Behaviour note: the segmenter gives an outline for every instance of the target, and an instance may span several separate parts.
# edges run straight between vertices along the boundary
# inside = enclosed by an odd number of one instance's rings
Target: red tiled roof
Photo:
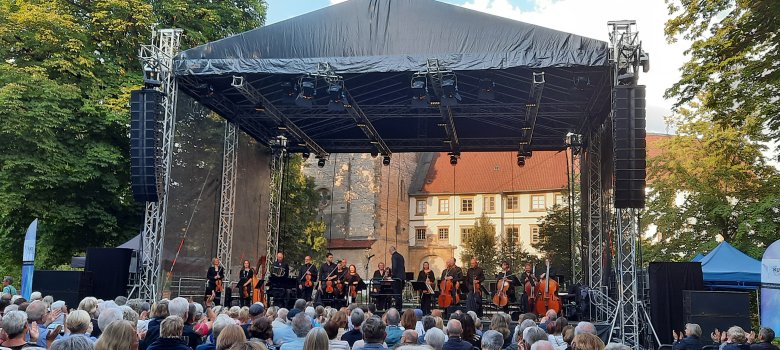
[[[525,192],[543,190],[557,190],[567,187],[566,152],[544,151],[533,152],[533,157],[527,159],[524,167],[517,166],[516,152],[488,152],[462,153],[457,165],[453,167],[449,162],[449,156],[445,153],[439,153],[435,155],[428,170],[426,178],[419,192],[428,194]]]
[[[373,244],[377,240],[359,240],[337,239],[331,239],[329,245],[329,249],[341,249],[364,248],[371,248]]]
[[[649,159],[659,155],[663,153],[663,150],[657,142],[667,140],[674,135],[650,133],[647,133],[646,137],[647,155],[647,159]]]

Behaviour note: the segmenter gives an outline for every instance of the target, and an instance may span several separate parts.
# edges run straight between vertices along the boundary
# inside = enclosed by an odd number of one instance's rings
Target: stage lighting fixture
[[[162,84],[159,78],[159,72],[156,67],[153,67],[149,65],[144,65],[143,69],[144,83],[144,88],[151,89],[161,87]]]
[[[458,104],[461,100],[461,96],[458,91],[457,82],[457,77],[453,74],[448,74],[443,76],[441,82],[441,86],[442,96],[440,96],[440,101],[442,105],[447,106],[454,106]]]
[[[526,159],[524,156],[518,155],[517,158],[517,165],[521,167],[523,167],[525,165]]]
[[[309,158],[310,158],[310,152],[306,151],[307,152],[303,152],[302,155],[303,159],[305,160]]]
[[[283,97],[282,99],[283,103],[288,104],[294,104],[298,94],[297,89],[297,85],[292,84],[294,82],[286,81],[280,83],[280,87],[283,93]]]
[[[495,100],[495,84],[492,80],[488,79],[481,79],[479,83],[478,99],[483,100]]]
[[[449,153],[450,159],[450,164],[454,166],[455,165],[457,165],[460,155],[461,154],[455,153]]]
[[[328,92],[330,97],[328,107],[328,111],[340,112],[345,110],[344,104],[346,99],[345,91],[344,93],[343,88],[342,82],[336,82],[329,85]]]
[[[425,76],[414,76],[411,81],[412,97],[412,107],[417,108],[428,108],[430,104],[430,98],[428,92],[427,85],[427,81]]]
[[[588,76],[586,75],[578,75],[573,78],[574,85],[575,89],[580,90],[580,91],[585,90],[589,85],[590,87],[590,81]]]
[[[382,161],[383,165],[387,166],[391,165],[390,164],[391,157],[388,155],[384,155]]]
[[[300,107],[313,107],[313,100],[316,95],[316,78],[308,76],[300,77],[298,84],[298,88],[299,92],[295,100],[296,105]]]
[[[326,161],[327,160],[323,158],[319,158],[317,164],[318,167],[323,168],[325,165]]]
[[[372,158],[376,158],[379,154],[377,151],[373,151],[369,154],[371,154]]]

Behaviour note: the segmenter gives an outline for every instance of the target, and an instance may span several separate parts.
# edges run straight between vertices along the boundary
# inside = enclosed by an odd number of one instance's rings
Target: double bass
[[[528,298],[526,308],[527,306],[528,310],[535,309],[536,305],[535,300],[535,284],[532,283],[531,279],[535,279],[535,264],[533,267],[532,274],[529,278],[526,273],[526,280],[524,286],[525,294]]]
[[[561,305],[560,300],[557,294],[558,282],[553,279],[550,279],[549,274],[550,264],[548,258],[546,261],[545,259],[546,267],[545,279],[540,282],[539,287],[537,291],[536,306],[535,310],[537,314],[544,315],[547,311],[551,309],[556,311],[556,313],[560,312]]]

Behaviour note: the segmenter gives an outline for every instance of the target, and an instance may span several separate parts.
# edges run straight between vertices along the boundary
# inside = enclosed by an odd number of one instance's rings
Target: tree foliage
[[[301,155],[291,155],[285,177],[284,190],[284,196],[281,209],[282,221],[280,225],[279,248],[284,251],[286,256],[285,260],[297,264],[303,261],[306,255],[310,255],[314,261],[324,261],[327,248],[327,240],[324,234],[326,225],[317,218],[320,196],[315,190],[314,178],[305,176],[302,171],[303,161]]]
[[[648,256],[669,261],[690,259],[696,254],[710,249],[717,245],[716,238],[721,238],[754,257],[759,257],[766,247],[780,237],[780,180],[777,169],[767,164],[763,154],[765,146],[751,137],[751,131],[761,126],[761,118],[745,118],[745,127],[739,128],[719,125],[715,121],[715,114],[694,103],[690,109],[682,107],[672,120],[678,131],[677,135],[661,141],[655,146],[664,151],[649,160],[648,170],[649,194],[645,220],[656,225],[659,242],[649,246]]]
[[[714,120],[724,125],[740,126],[753,122],[750,118],[757,118],[760,123],[769,127],[775,140],[780,138],[780,104],[776,103],[780,88],[780,68],[777,64],[780,60],[780,2],[772,0],[747,1],[719,0],[666,0],[672,17],[666,23],[665,31],[669,41],[674,41],[681,37],[693,41],[686,53],[691,59],[681,68],[682,78],[665,93],[667,97],[677,99],[677,108],[701,98],[702,106],[710,111]],[[699,95],[702,90],[709,93],[703,96]]]
[[[536,247],[541,253],[543,257],[550,260],[551,270],[557,275],[564,275],[568,279],[571,275],[571,250],[572,246],[570,226],[570,216],[569,207],[556,205],[549,210],[539,226],[539,232],[540,240]]]
[[[265,3],[261,0],[226,1],[75,0],[16,0],[0,2],[0,243],[5,247],[0,254],[0,265],[8,269],[19,266],[25,227],[36,217],[40,219],[38,249],[41,254],[36,263],[43,268],[68,262],[71,256],[90,246],[103,246],[120,242],[138,232],[142,218],[141,206],[132,200],[129,189],[129,92],[142,84],[137,52],[140,44],[148,42],[152,25],[157,22],[162,27],[177,26],[188,29],[184,46],[200,44],[261,25],[264,21]]]
[[[525,263],[530,263],[534,265],[539,262],[539,258],[535,255],[531,254],[525,249],[522,241],[517,239],[513,240],[506,232],[502,232],[497,258],[497,265],[504,261],[508,262],[512,271],[517,272],[524,268]],[[500,267],[496,266],[496,270]]]
[[[476,258],[480,265],[484,270],[487,275],[494,273],[497,267],[499,257],[495,254],[497,245],[496,238],[496,228],[484,214],[479,219],[475,220],[473,230],[466,238],[463,243],[463,251],[460,258],[463,262],[462,266],[470,266],[469,262],[472,258]]]

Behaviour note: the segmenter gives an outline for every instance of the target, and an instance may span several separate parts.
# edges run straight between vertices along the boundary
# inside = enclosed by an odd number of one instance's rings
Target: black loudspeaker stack
[[[683,292],[683,314],[686,323],[693,323],[697,324],[701,327],[703,334],[701,338],[702,342],[709,345],[711,341],[709,334],[717,328],[723,332],[732,326],[741,326],[746,332],[750,332],[751,327],[750,308],[750,294],[746,292],[710,291],[689,291],[687,290]]]
[[[85,297],[92,295],[93,282],[92,278],[93,276],[91,272],[83,271],[56,271],[36,270],[34,273],[32,289],[40,292],[44,295],[52,295],[56,299],[65,301],[69,308],[76,308],[81,300]]]
[[[94,286],[91,293],[95,297],[107,300],[112,300],[118,296],[127,294],[127,290],[132,250],[120,248],[88,248],[86,256],[85,271],[91,272],[93,277]]]
[[[615,208],[645,208],[646,160],[646,135],[645,86],[616,86],[613,91],[613,98],[614,108],[613,123],[615,162],[614,166],[615,186]]]
[[[130,109],[131,113],[130,135],[131,171],[131,186],[134,199],[141,202],[157,202],[162,191],[161,161],[160,150],[161,135],[159,128],[162,111],[161,105],[163,96],[161,92],[150,89],[131,91]]]

